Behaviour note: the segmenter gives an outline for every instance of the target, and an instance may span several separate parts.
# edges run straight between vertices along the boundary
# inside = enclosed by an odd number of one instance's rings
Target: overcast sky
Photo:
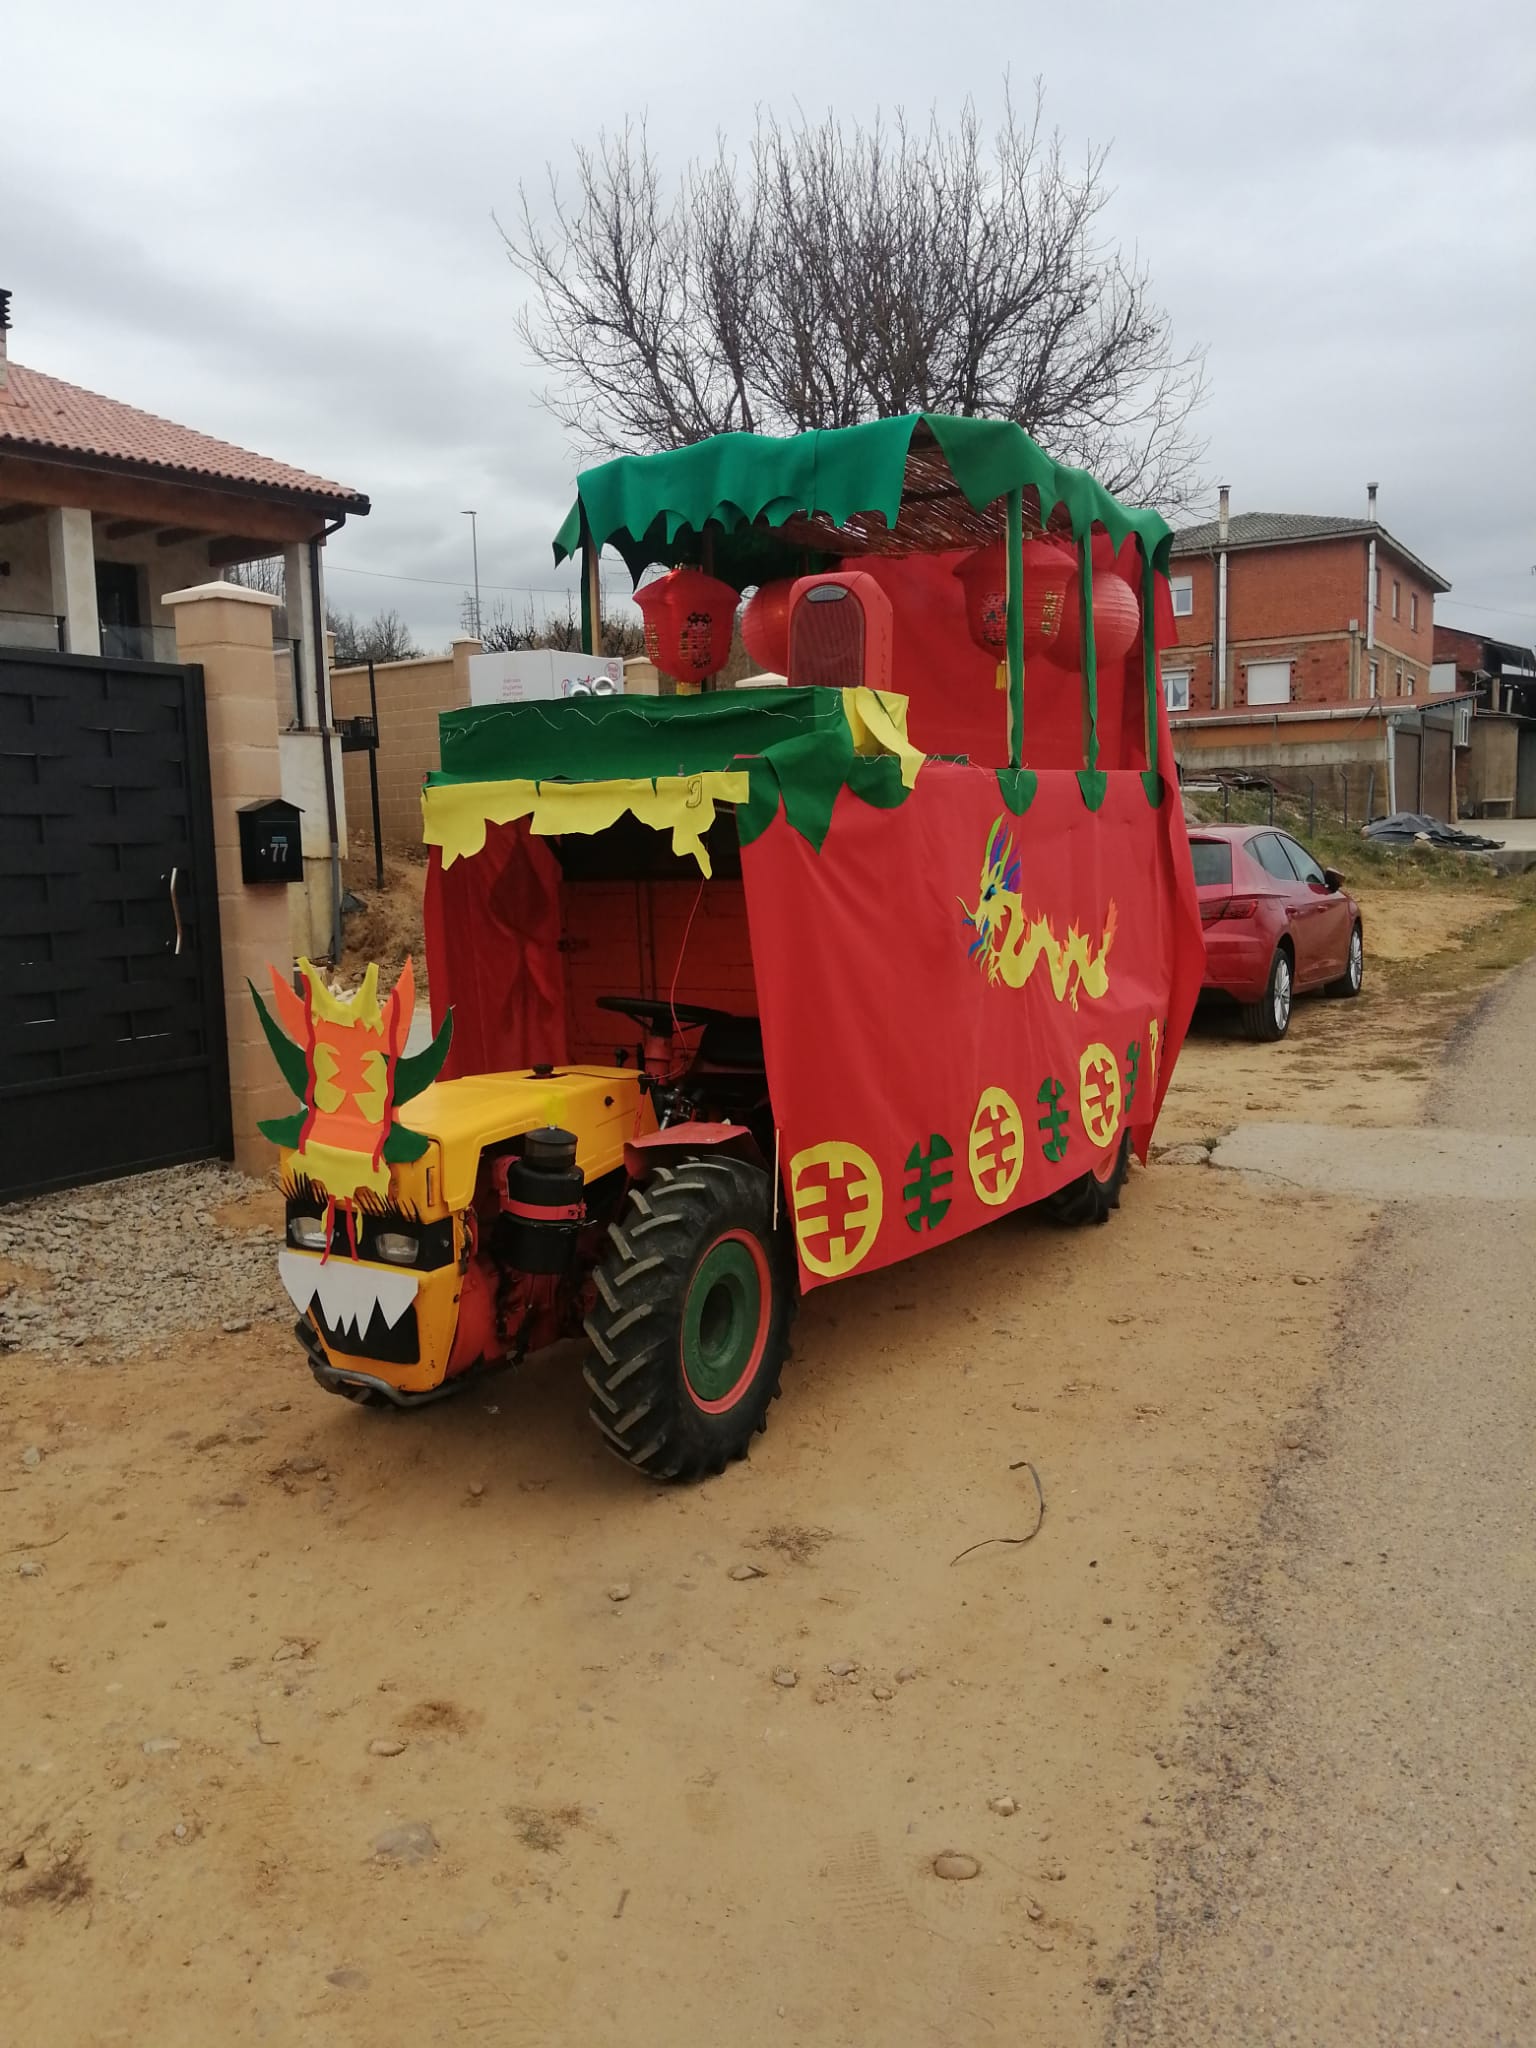
[[[1366,480],[1380,480],[1382,521],[1456,586],[1436,616],[1526,642],[1536,635],[1536,34],[1527,0],[1081,6],[1018,0],[832,7],[824,0],[664,8],[637,1],[269,1],[258,7],[59,0],[7,12],[0,152],[0,284],[12,288],[17,360],[359,487],[375,508],[327,550],[331,599],[361,614],[394,605],[427,643],[447,642],[469,574],[468,506],[478,507],[483,593],[555,586],[548,543],[569,504],[574,462],[515,333],[523,292],[489,217],[601,127],[643,113],[672,164],[750,130],[754,104],[867,118],[880,106],[955,113],[968,92],[990,117],[1011,67],[1016,92],[1042,73],[1050,117],[1073,146],[1112,141],[1113,231],[1141,248],[1180,340],[1209,346],[1208,479],[1231,483],[1234,508],[1364,514]]]

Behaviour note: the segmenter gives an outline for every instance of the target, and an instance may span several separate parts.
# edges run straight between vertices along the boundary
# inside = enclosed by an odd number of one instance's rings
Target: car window
[[[1192,839],[1190,845],[1196,886],[1230,884],[1232,880],[1232,857],[1230,843],[1222,840]]]
[[[1292,839],[1282,836],[1280,842],[1302,882],[1326,887],[1323,871],[1319,865],[1305,849]]]
[[[1278,836],[1272,832],[1255,835],[1248,843],[1248,852],[1266,872],[1288,884],[1295,884],[1296,876]]]

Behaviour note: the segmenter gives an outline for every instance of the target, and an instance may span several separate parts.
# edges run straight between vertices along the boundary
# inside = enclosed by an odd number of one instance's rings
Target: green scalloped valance
[[[1163,568],[1172,531],[1157,512],[1125,507],[1084,471],[1057,463],[1013,422],[923,412],[783,438],[741,433],[720,435],[679,449],[614,459],[580,473],[578,496],[553,544],[556,563],[579,551],[584,530],[597,545],[613,545],[636,575],[651,562],[675,559],[683,536],[700,536],[708,525],[741,539],[730,553],[737,568],[747,567],[751,544],[745,529],[778,528],[797,516],[820,515],[839,526],[860,513],[879,513],[893,529],[899,517],[909,449],[919,427],[927,428],[970,506],[978,512],[1013,490],[1036,489],[1043,517],[1063,505],[1079,540],[1101,524],[1117,547],[1134,531],[1150,561]]]

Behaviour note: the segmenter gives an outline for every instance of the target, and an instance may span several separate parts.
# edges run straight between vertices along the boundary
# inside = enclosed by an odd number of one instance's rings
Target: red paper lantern
[[[1093,586],[1093,608],[1096,655],[1100,669],[1123,660],[1135,645],[1141,630],[1140,604],[1135,593],[1122,575],[1114,572],[1099,572],[1096,565]]]
[[[1001,541],[977,549],[964,558],[954,572],[964,591],[968,627],[973,641],[984,649],[1001,652],[1006,649],[1007,574],[1005,546]]]
[[[760,586],[744,610],[741,629],[744,645],[759,669],[772,674],[787,675],[789,660],[789,608],[794,579],[784,578]]]
[[[636,591],[634,599],[643,616],[646,652],[658,670],[679,680],[701,681],[720,672],[728,659],[738,598],[734,588],[694,568],[678,567]]]
[[[1076,602],[1075,557],[1069,549],[1048,541],[1032,541],[1022,547],[1024,658],[1045,657],[1070,668],[1076,662],[1077,636],[1073,608]],[[1001,655],[1006,652],[1006,545],[998,541],[973,552],[954,571],[965,593],[968,626],[975,644]]]
[[[1075,559],[1068,548],[1048,542],[1027,543],[1023,551],[1024,657],[1044,657],[1069,668],[1077,659],[1076,586]]]

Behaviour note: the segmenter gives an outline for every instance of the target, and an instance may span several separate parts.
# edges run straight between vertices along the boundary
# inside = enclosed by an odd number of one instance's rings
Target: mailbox
[[[303,880],[300,807],[280,797],[254,801],[240,807],[237,814],[241,857],[242,880],[246,883],[285,883]]]
[[[376,751],[378,746],[377,721],[371,714],[361,714],[353,717],[333,719],[334,728],[340,739],[341,750],[344,754],[359,751]]]

